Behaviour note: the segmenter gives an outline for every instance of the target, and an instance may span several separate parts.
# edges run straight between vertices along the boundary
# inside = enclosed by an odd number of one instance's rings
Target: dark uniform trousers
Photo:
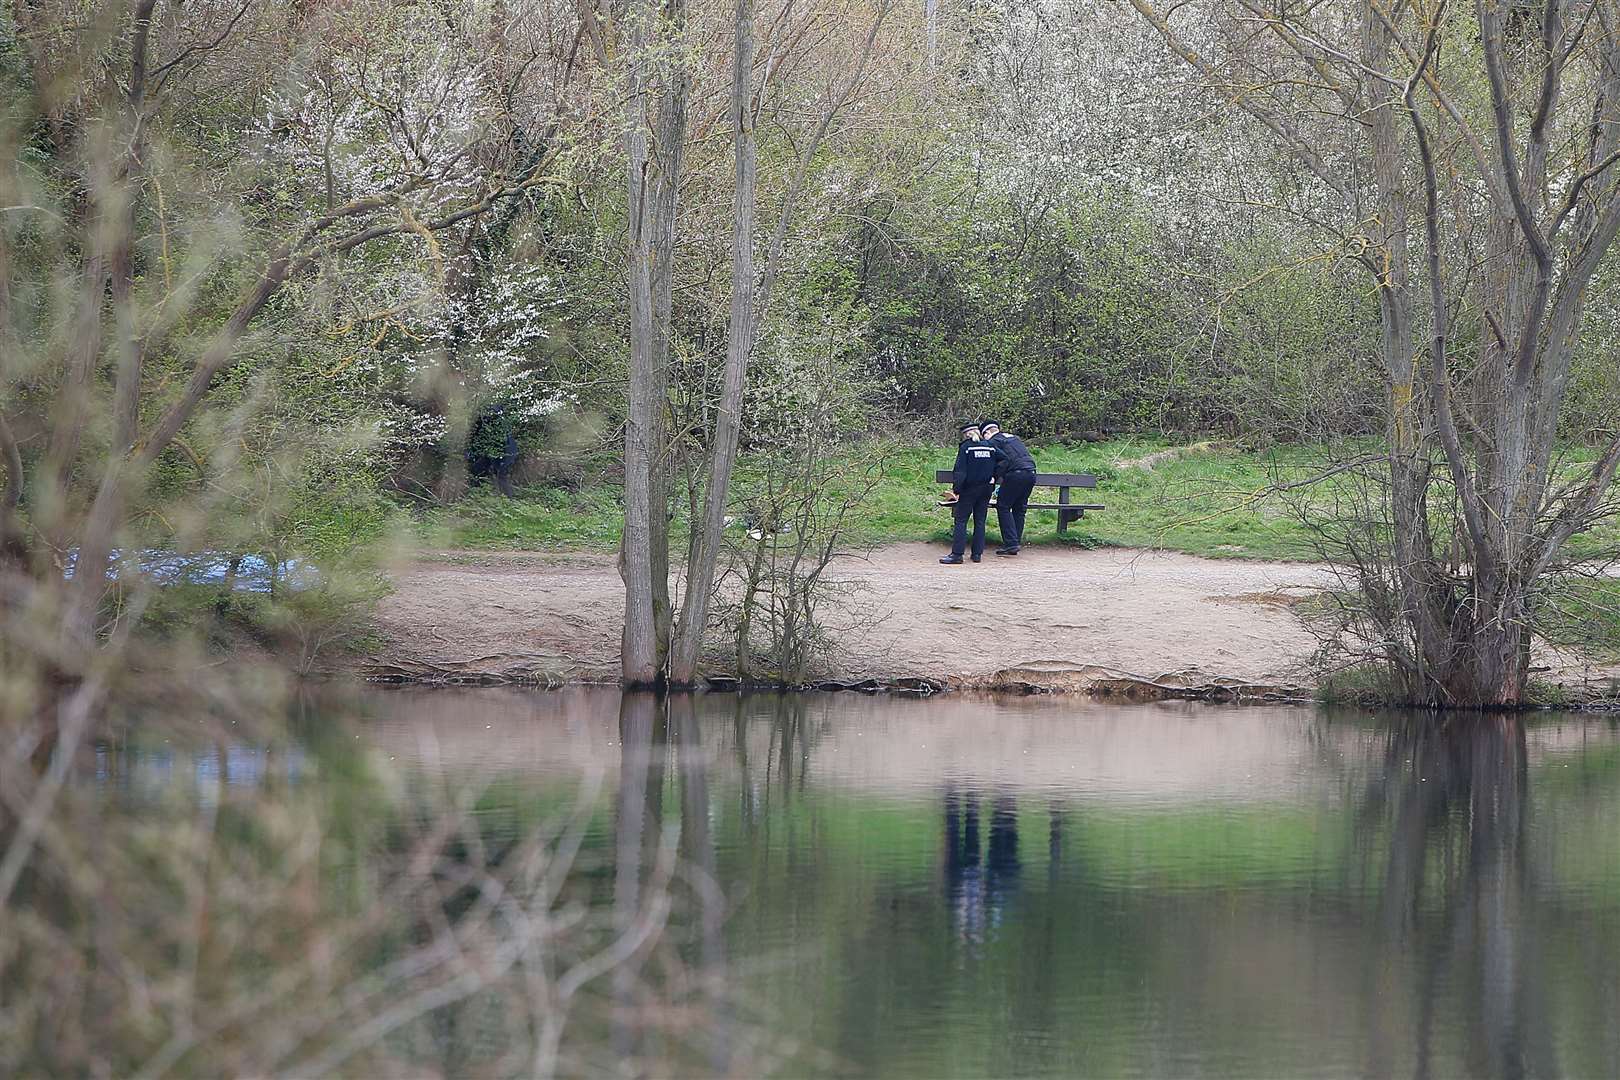
[[[997,502],[997,515],[1003,548],[1017,549],[1021,546],[1028,504],[1036,479],[1036,472],[1032,470],[1020,470],[1007,473],[1002,479]]]
[[[976,560],[982,556],[985,546],[985,527],[993,485],[986,483],[963,488],[957,501],[953,506],[954,530],[951,554],[956,557],[962,556],[967,543],[967,521],[971,515],[974,523],[971,553]]]

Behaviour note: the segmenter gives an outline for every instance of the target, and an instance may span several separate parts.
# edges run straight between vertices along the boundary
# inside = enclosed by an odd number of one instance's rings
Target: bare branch
[[[171,405],[156,425],[152,433],[137,444],[136,461],[141,466],[150,465],[178,434],[207,393],[213,379],[231,364],[235,358],[237,344],[245,334],[249,325],[286,281],[289,268],[289,257],[284,249],[273,254],[254,285],[241,300],[199,359],[181,397]]]
[[[1615,164],[1620,161],[1620,148],[1617,148],[1595,165],[1582,173],[1572,182],[1568,195],[1557,214],[1549,231],[1549,237],[1555,240],[1569,214],[1576,209],[1582,190],[1586,184],[1595,179]]]
[[[1360,456],[1320,471],[1304,479],[1271,485],[1263,491],[1262,495],[1287,492],[1313,486],[1337,475],[1383,461],[1386,455],[1380,453]]]
[[[0,413],[0,461],[6,469],[5,487],[0,494],[0,557],[9,554],[14,542],[14,528],[15,512],[20,502],[23,485],[23,468],[18,445],[12,429],[4,414]]]
[[[155,80],[154,89],[161,91],[162,87],[181,64],[195,56],[211,51],[224,43],[243,16],[252,5],[255,0],[244,0],[241,6],[231,17],[219,34],[211,40],[189,46],[170,60],[153,69],[152,75]]]
[[[1355,69],[1376,78],[1388,79],[1387,74],[1367,68],[1340,51],[1291,25],[1271,12],[1258,6],[1253,0],[1239,0],[1244,9],[1250,12],[1256,20],[1271,30],[1286,45],[1313,68],[1350,112],[1358,111],[1359,103],[1353,89],[1338,78],[1327,61],[1333,59],[1351,63]]]
[[[811,163],[833,120],[863,80],[865,71],[873,54],[876,37],[893,6],[892,0],[883,0],[864,39],[861,52],[851,76],[822,115],[806,147],[800,156],[792,178],[786,191],[767,253],[766,267],[756,300],[755,325],[761,319],[769,303],[775,281],[780,269],[781,254],[797,200],[802,192]]]
[[[1501,57],[1502,27],[1496,8],[1497,0],[1478,0],[1476,5],[1480,26],[1501,170],[1520,228],[1539,265],[1545,266],[1550,263],[1550,253],[1547,242],[1536,223],[1534,214],[1522,189],[1522,179],[1512,127],[1511,110],[1512,104]],[[1556,4],[1558,0],[1549,0],[1549,4]]]
[[[1577,532],[1588,525],[1601,504],[1620,467],[1620,435],[1617,435],[1609,444],[1592,469],[1587,480],[1578,493],[1569,498],[1548,529],[1535,565],[1535,572],[1539,574],[1551,564],[1564,544]]]
[[[1432,65],[1420,63],[1420,55],[1400,33],[1383,0],[1369,0],[1370,6],[1407,59],[1422,71],[1423,82],[1431,97],[1438,103],[1458,130],[1460,135],[1469,148],[1480,177],[1496,198],[1506,201],[1509,197],[1498,171],[1490,166],[1490,158],[1477,132],[1441,82]]]
[[[1444,11],[1444,0],[1439,0],[1419,64],[1406,84],[1403,99],[1416,136],[1423,171],[1425,199],[1424,215],[1431,305],[1431,389],[1436,426],[1463,509],[1473,548],[1475,565],[1484,573],[1491,565],[1485,554],[1490,550],[1479,495],[1472,481],[1453,414],[1447,351],[1449,343],[1449,308],[1445,294],[1439,227],[1439,190],[1429,133],[1414,99],[1414,91],[1434,55]]]
[[[1306,167],[1321,182],[1348,202],[1353,201],[1342,181],[1303,136],[1283,117],[1275,111],[1265,108],[1249,97],[1238,95],[1233,102],[1274,134]],[[1130,0],[1131,5],[1158,31],[1172,51],[1207,78],[1216,79],[1217,69],[1177,34],[1169,24],[1165,15],[1159,12],[1149,0]]]

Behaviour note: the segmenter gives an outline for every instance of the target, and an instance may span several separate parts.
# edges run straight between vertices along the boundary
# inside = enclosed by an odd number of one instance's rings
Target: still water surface
[[[608,1053],[588,1060],[623,1071],[905,1077],[1009,1076],[1616,1075],[1620,1055],[1620,729],[1602,716],[1467,721],[1441,733],[1428,722],[1306,709],[1164,705],[1108,707],[1075,700],[718,695],[665,703],[604,690],[379,692],[312,721],[333,724],[398,775],[466,789],[490,837],[596,791],[568,899],[588,910],[633,909],[655,876],[661,849],[677,853],[682,867],[668,936],[689,983],[706,985],[708,1006],[660,1017],[657,1034],[603,1030]],[[227,759],[150,750],[121,775],[136,786],[251,782],[266,766],[310,787],[347,782],[295,748],[266,765],[248,745]],[[496,1072],[508,1035],[442,1016],[409,1055],[423,1072]],[[666,963],[643,981],[681,980]]]

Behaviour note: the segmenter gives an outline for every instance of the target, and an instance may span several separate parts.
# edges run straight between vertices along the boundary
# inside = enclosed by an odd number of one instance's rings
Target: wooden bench
[[[1041,503],[1031,502],[1026,505],[1029,510],[1054,510],[1058,512],[1057,533],[1066,534],[1069,522],[1082,518],[1086,510],[1105,510],[1105,505],[1092,503],[1074,503],[1070,501],[1072,488],[1093,489],[1098,485],[1096,475],[1087,473],[1057,473],[1037,472],[1035,486],[1058,487],[1058,501],[1054,503]],[[944,469],[936,471],[936,482],[950,485],[953,481],[953,470]],[[990,505],[995,508],[997,502],[993,499]]]

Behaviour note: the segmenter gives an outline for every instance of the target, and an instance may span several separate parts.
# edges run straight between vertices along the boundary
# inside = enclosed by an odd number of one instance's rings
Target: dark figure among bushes
[[[491,477],[496,488],[508,498],[517,497],[510,478],[518,456],[515,423],[504,407],[498,406],[480,411],[474,419],[467,443],[466,453],[469,475],[475,486],[483,477]]]

